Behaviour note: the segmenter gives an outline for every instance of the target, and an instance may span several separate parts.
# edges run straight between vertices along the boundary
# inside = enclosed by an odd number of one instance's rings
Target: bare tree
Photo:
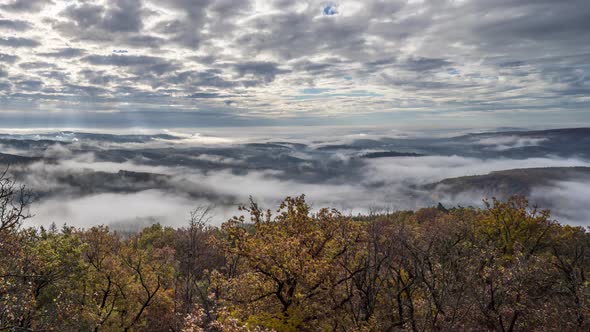
[[[190,217],[188,221],[188,227],[181,228],[176,231],[174,247],[178,264],[178,272],[175,282],[175,292],[174,309],[182,318],[193,311],[197,304],[205,310],[207,320],[214,320],[213,304],[209,296],[210,272],[221,268],[224,264],[224,257],[209,240],[218,231],[210,225],[212,218],[212,206],[199,206],[190,212]],[[177,329],[181,328],[183,321],[179,319]]]
[[[17,229],[21,225],[23,221],[31,217],[29,211],[29,207],[32,201],[32,195],[25,185],[20,185],[16,183],[16,181],[8,176],[8,172],[9,168],[7,167],[0,175],[0,235],[7,231]]]

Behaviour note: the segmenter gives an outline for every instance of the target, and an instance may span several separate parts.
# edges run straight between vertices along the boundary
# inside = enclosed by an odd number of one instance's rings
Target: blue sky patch
[[[330,91],[332,89],[322,88],[305,88],[307,89],[303,89],[302,92],[304,94],[322,94],[322,93]]]
[[[331,3],[329,3],[323,10],[324,15],[328,16],[332,16],[338,14],[338,10],[335,4]]]
[[[450,68],[452,69],[447,70],[448,74],[453,75],[459,75],[460,73],[460,71],[454,68]]]
[[[347,92],[335,93],[323,93],[333,89],[304,89],[303,94],[291,97],[295,100],[312,100],[328,98],[353,97],[383,97],[383,95],[379,93],[376,93],[363,90],[355,90]],[[314,90],[312,91],[306,91],[307,90]],[[324,90],[320,92],[319,90]]]

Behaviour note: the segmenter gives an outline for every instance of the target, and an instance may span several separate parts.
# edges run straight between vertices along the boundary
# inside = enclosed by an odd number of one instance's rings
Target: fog
[[[488,146],[492,149],[499,151],[508,150],[508,149],[525,147],[530,146],[537,146],[548,138],[523,138],[515,136],[504,136],[502,137],[498,137],[484,138],[477,141],[478,144]]]
[[[590,225],[590,209],[588,206],[588,197],[590,197],[590,178],[578,181],[562,181],[554,183],[552,187],[540,187],[536,188],[531,195],[531,200],[538,203],[540,207],[550,203],[555,206],[559,206],[559,209],[553,210],[553,218],[559,221],[574,225],[582,226],[586,227]]]
[[[29,225],[65,224],[81,227],[105,224],[123,228],[127,225],[155,222],[175,226],[185,225],[190,210],[198,206],[213,206],[213,223],[219,224],[238,213],[237,206],[247,203],[250,196],[265,207],[274,208],[287,196],[305,194],[313,208],[334,207],[347,214],[367,213],[368,211],[410,209],[433,206],[440,202],[447,206],[466,205],[481,206],[487,188],[466,188],[458,193],[446,193],[443,185],[431,186],[444,179],[483,174],[504,170],[549,167],[590,167],[589,158],[577,152],[562,157],[550,137],[528,137],[522,134],[497,134],[480,137],[444,136],[430,137],[392,131],[386,132],[349,133],[331,136],[275,135],[271,137],[220,137],[170,132],[154,135],[139,136],[82,134],[74,133],[11,135],[10,140],[0,141],[0,152],[37,158],[29,162],[11,166],[11,172],[39,196],[32,208],[34,217],[28,221]],[[590,214],[584,202],[590,183],[563,179],[548,186],[534,187],[529,196],[532,202],[552,207],[557,218],[566,223],[585,225]],[[372,159],[362,158],[364,153],[372,151],[389,151],[397,149],[410,152],[417,151],[428,155],[420,157],[389,157]],[[548,151],[527,150],[526,147],[542,148]],[[17,148],[26,145],[27,149]]]

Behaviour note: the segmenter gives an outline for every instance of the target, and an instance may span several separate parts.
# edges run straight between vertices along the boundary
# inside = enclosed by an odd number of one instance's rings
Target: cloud
[[[101,24],[103,28],[111,31],[112,32],[137,32],[141,30],[143,26],[143,23],[141,18],[142,14],[142,0],[118,0],[114,2],[114,6],[105,12],[104,20]]]
[[[38,55],[42,57],[59,58],[73,58],[82,56],[85,52],[83,49],[73,48],[62,48],[50,52],[38,53]]]
[[[194,93],[190,95],[190,98],[202,99],[217,98],[222,97],[221,95],[217,93],[212,93],[201,92],[197,93]]]
[[[0,29],[5,29],[19,31],[24,31],[28,30],[32,28],[31,24],[29,22],[20,20],[16,20],[0,19]]]
[[[590,165],[583,161],[541,159],[518,162],[513,160],[482,160],[453,157],[432,157],[424,162],[416,158],[397,158],[387,163],[369,164],[367,173],[362,176],[360,181],[339,181],[328,183],[317,182],[311,183],[295,179],[281,178],[282,173],[266,170],[235,173],[228,170],[212,170],[205,173],[194,170],[144,166],[133,163],[109,163],[93,161],[65,161],[55,166],[39,164],[29,170],[37,180],[29,176],[27,181],[39,188],[48,188],[64,197],[69,197],[67,188],[60,184],[40,180],[60,178],[57,172],[73,176],[82,169],[115,173],[123,170],[158,172],[172,176],[165,191],[142,191],[123,194],[104,193],[76,199],[72,198],[43,201],[36,222],[48,222],[61,213],[58,223],[66,220],[77,225],[86,225],[151,217],[179,226],[184,221],[177,216],[189,211],[190,207],[205,202],[223,207],[224,213],[215,216],[216,224],[224,221],[227,216],[235,212],[236,205],[247,201],[250,195],[265,206],[274,206],[287,195],[298,195],[304,192],[314,207],[332,206],[348,213],[366,212],[370,209],[411,209],[428,206],[436,203],[428,192],[414,191],[412,187],[449,177],[470,174],[484,174],[491,171],[517,167]],[[437,198],[446,204],[481,205],[482,193],[466,193],[449,199]],[[108,205],[110,213],[97,213]],[[116,213],[112,206],[121,206],[122,212]],[[222,159],[214,158],[210,161],[225,163]],[[235,160],[226,165],[235,166]],[[192,198],[188,195],[195,195],[202,198]],[[572,218],[565,218],[568,223]]]
[[[169,142],[173,144],[192,144],[199,145],[222,144],[230,144],[234,142],[234,140],[230,138],[218,137],[203,135],[199,133],[191,134],[187,134],[165,130],[164,132],[174,136],[175,138],[171,139],[167,138],[156,138],[156,141]]]
[[[567,159],[544,158],[512,159],[490,159],[470,158],[458,156],[427,156],[425,157],[408,157],[377,159],[368,161],[369,165],[366,171],[365,177],[369,183],[391,183],[396,184],[405,183],[413,183],[424,184],[436,182],[446,178],[451,178],[463,176],[482,175],[495,171],[511,169],[549,167],[561,167],[590,166],[589,162],[575,158]]]
[[[266,62],[246,62],[234,65],[235,69],[240,77],[242,77],[249,74],[260,80],[265,83],[270,83],[275,80],[276,76],[282,73],[286,73],[287,71],[279,69],[278,63]]]
[[[0,5],[0,8],[3,10],[13,12],[37,12],[47,5],[54,4],[52,0],[11,0],[7,1],[7,3]]]
[[[44,225],[53,222],[60,225],[66,223],[71,226],[88,228],[100,224],[109,225],[123,222],[128,225],[146,218],[152,218],[165,225],[181,226],[186,223],[188,212],[200,205],[208,205],[207,201],[199,202],[155,190],[141,192],[134,194],[101,194],[77,198],[70,198],[66,200],[58,198],[44,201],[34,206],[35,216],[29,223],[33,225],[37,222]],[[107,205],[110,209],[104,209]]]
[[[41,81],[37,91],[30,90],[4,94],[4,105],[18,110],[43,109],[49,118],[68,113],[59,121],[92,124],[87,111],[118,110],[108,123],[119,123],[118,115],[127,112],[137,114],[147,109],[168,109],[182,113],[190,112],[196,123],[211,123],[210,112],[220,112],[229,118],[248,118],[247,123],[360,124],[394,123],[398,126],[443,125],[448,127],[501,126],[524,122],[542,126],[567,126],[588,124],[589,61],[588,8],[584,0],[562,2],[509,0],[431,1],[375,0],[336,2],[288,1],[170,0],[105,0],[97,1],[69,0],[8,0],[1,3],[0,29],[6,32],[0,40],[0,62],[7,64],[3,86],[17,86],[19,81]],[[326,98],[292,98],[305,89],[329,89],[334,93]],[[59,70],[25,72],[18,63],[54,63]],[[182,116],[173,126],[181,127],[187,123]],[[4,111],[0,116],[0,123],[10,123]],[[159,123],[155,114],[147,123]],[[137,126],[131,118],[125,126]]]
[[[18,56],[8,54],[0,53],[0,62],[8,63],[12,64],[16,62],[19,58]]]
[[[3,37],[1,38],[0,39],[0,44],[1,46],[17,48],[34,48],[39,46],[42,44],[38,41],[33,39],[18,37]]]
[[[83,3],[80,5],[69,5],[63,12],[64,16],[72,20],[64,25],[59,25],[61,28],[74,27],[77,29],[69,33],[78,34],[84,38],[95,39],[102,40],[98,33],[102,32],[107,33],[121,33],[138,32],[143,28],[142,13],[142,1],[138,0],[119,0],[115,1],[108,1],[108,6],[95,5],[87,3]]]
[[[482,145],[487,146],[494,150],[498,151],[502,151],[511,149],[518,148],[533,146],[537,146],[548,139],[543,137],[539,138],[535,138],[512,136],[482,138],[475,143]]]
[[[590,193],[590,179],[585,178],[577,181],[559,181],[550,186],[534,188],[530,199],[542,207],[550,204],[556,207],[552,212],[552,217],[564,223],[585,227],[588,226],[590,219],[590,211],[587,205],[587,198]]]
[[[177,69],[179,67],[164,58],[159,57],[147,56],[119,55],[113,54],[105,56],[95,55],[91,55],[84,58],[81,60],[97,66],[107,66],[126,67],[131,68],[137,71],[142,71],[154,73],[160,75],[171,72]]]
[[[437,70],[447,66],[449,66],[453,63],[443,59],[427,58],[412,58],[403,63],[402,68],[413,71],[421,72],[428,71]]]
[[[21,80],[23,81],[19,81],[15,82],[18,89],[26,91],[36,91],[40,90],[43,86],[43,82],[39,80]]]
[[[43,152],[43,157],[46,158],[57,158],[61,159],[73,157],[73,153],[70,149],[63,145],[59,144],[55,144],[46,148]]]
[[[323,14],[327,16],[332,16],[338,14],[338,9],[336,5],[332,3],[329,3],[329,4],[325,6],[323,10]]]
[[[172,18],[161,21],[156,28],[158,32],[168,35],[170,42],[176,45],[192,49],[198,49],[203,40],[202,29],[208,23],[207,8],[214,3],[224,3],[224,1],[201,0],[197,1],[183,0],[171,0],[157,3],[167,9],[171,9],[179,13]],[[217,19],[223,19],[225,13],[229,10],[236,10],[231,6],[219,6],[219,9],[226,10],[219,15],[211,16]],[[250,1],[247,0],[238,2],[234,7],[238,10],[240,6],[248,5]]]
[[[184,223],[183,215],[196,205],[212,204],[218,207],[215,223],[219,223],[236,212],[235,207],[252,196],[264,206],[273,207],[286,196],[305,193],[315,208],[330,206],[352,214],[377,209],[412,209],[434,205],[439,201],[446,205],[481,205],[481,198],[486,194],[468,187],[461,192],[446,195],[444,189],[425,186],[447,178],[487,174],[494,171],[523,168],[590,166],[590,162],[571,152],[569,157],[531,157],[523,152],[516,157],[497,155],[508,151],[487,151],[489,158],[452,155],[432,155],[421,157],[399,157],[367,159],[357,157],[367,152],[406,146],[418,152],[414,144],[435,150],[441,146],[469,155],[469,143],[477,150],[480,144],[473,140],[473,135],[437,139],[409,133],[374,131],[355,131],[328,128],[288,129],[267,128],[253,131],[251,136],[215,136],[169,131],[139,135],[122,135],[71,133],[27,133],[21,131],[21,135],[1,136],[2,150],[45,158],[11,169],[20,179],[41,195],[34,223],[67,222],[80,226],[95,223],[134,223],[155,218],[177,226]],[[561,185],[534,188],[533,202],[545,207],[555,207],[553,197],[561,194]],[[554,213],[566,223],[582,220],[559,208],[559,203]],[[117,215],[114,206],[125,210]],[[341,149],[322,149],[331,145]],[[538,142],[547,148],[548,141]],[[561,141],[569,136],[562,132]],[[542,192],[547,194],[546,200],[541,197]],[[556,135],[549,131],[546,136]],[[215,130],[217,135],[225,132]]]
[[[29,70],[45,68],[54,68],[55,66],[55,64],[50,63],[46,62],[42,62],[38,61],[40,62],[30,62],[20,63],[19,66],[20,67],[24,69]]]

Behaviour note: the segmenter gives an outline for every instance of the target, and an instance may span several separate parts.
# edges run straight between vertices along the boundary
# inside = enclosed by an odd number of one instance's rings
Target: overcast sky
[[[445,127],[518,126],[581,126],[590,125],[590,6],[587,0],[509,0],[305,1],[283,0],[0,0],[0,127],[186,127],[270,125],[371,125]]]

